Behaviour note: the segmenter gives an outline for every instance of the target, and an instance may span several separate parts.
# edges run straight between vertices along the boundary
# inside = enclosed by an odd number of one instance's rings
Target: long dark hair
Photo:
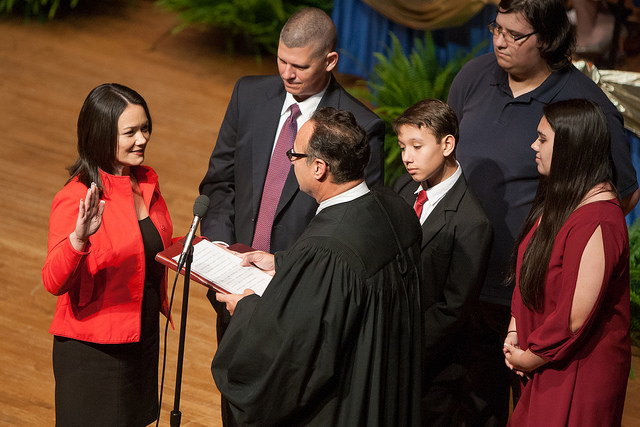
[[[575,46],[575,35],[568,19],[564,0],[501,0],[499,4],[499,13],[522,13],[534,30],[538,41],[538,49],[541,56],[552,70],[559,71],[571,67],[571,56]]]
[[[614,191],[614,172],[611,151],[611,138],[607,120],[600,107],[592,101],[581,99],[572,99],[547,105],[543,110],[544,116],[555,133],[550,171],[548,177],[542,177],[531,209],[516,242],[515,251],[539,218],[540,222],[525,251],[519,273],[519,287],[523,303],[532,310],[542,310],[546,275],[555,239],[560,229],[590,190],[602,183],[608,183]]]
[[[68,168],[70,175],[69,181],[77,176],[80,182],[89,187],[92,182],[96,183],[102,191],[103,187],[100,177],[99,170],[112,174],[115,170],[118,142],[118,119],[129,104],[142,106],[147,116],[149,133],[151,133],[152,126],[151,117],[145,100],[134,90],[120,84],[112,83],[110,84],[103,84],[93,89],[86,98],[79,114],[77,126],[77,133],[78,141],[77,145],[78,157],[74,164]]]

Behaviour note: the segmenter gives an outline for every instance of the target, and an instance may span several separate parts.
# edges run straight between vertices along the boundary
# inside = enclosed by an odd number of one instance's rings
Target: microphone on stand
[[[208,196],[204,195],[199,195],[194,203],[193,210],[194,217],[189,231],[184,240],[183,250],[180,256],[178,264],[178,272],[180,272],[185,261],[187,253],[191,246],[198,226],[202,218],[205,217],[210,205],[210,200]]]
[[[174,392],[174,408],[171,412],[170,417],[170,427],[176,427],[180,426],[181,418],[181,413],[179,409],[180,396],[181,392],[182,375],[186,327],[187,314],[189,290],[189,280],[191,265],[190,259],[186,264],[184,278],[182,309],[177,363],[176,370],[176,384]],[[189,257],[190,252],[195,234],[200,221],[206,214],[209,208],[210,200],[206,195],[199,195],[196,200],[193,209],[194,218],[189,231],[184,240],[184,247],[179,259],[177,270],[178,274],[181,272],[183,266]],[[173,292],[171,298],[171,305],[173,301]]]

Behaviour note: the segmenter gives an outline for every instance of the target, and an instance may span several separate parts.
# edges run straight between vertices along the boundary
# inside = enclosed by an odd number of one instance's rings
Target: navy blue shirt
[[[612,137],[612,152],[617,174],[616,186],[621,196],[626,197],[638,188],[635,170],[631,161],[628,141],[624,133],[622,117],[600,88],[590,79],[574,67],[564,72],[554,72],[535,90],[514,98],[508,83],[508,75],[497,63],[494,53],[483,55],[468,62],[457,75],[451,87],[448,102],[457,115],[460,122],[460,138],[456,150],[458,162],[462,165],[470,185],[479,199],[494,229],[494,241],[486,279],[481,296],[483,301],[509,306],[514,285],[504,286],[514,243],[534,198],[539,178],[534,151],[529,147],[537,137],[537,127],[542,116],[543,107],[552,102],[575,98],[587,98],[599,104],[608,118]]]

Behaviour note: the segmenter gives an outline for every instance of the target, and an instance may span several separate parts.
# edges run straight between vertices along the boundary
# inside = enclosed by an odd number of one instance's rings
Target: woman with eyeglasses
[[[496,18],[489,26],[495,51],[469,61],[457,75],[450,90],[448,101],[460,120],[460,142],[458,148],[458,160],[467,174],[469,184],[479,199],[494,229],[494,240],[486,278],[481,294],[481,310],[477,317],[474,343],[469,350],[476,367],[472,368],[473,387],[486,419],[505,426],[509,412],[509,385],[517,383],[504,366],[504,360],[500,352],[509,320],[513,282],[505,284],[512,248],[536,193],[539,177],[535,163],[531,162],[529,144],[536,138],[538,125],[546,105],[556,101],[578,98],[585,98],[595,102],[602,108],[609,124],[613,159],[617,174],[615,184],[622,198],[623,212],[628,213],[636,204],[640,193],[624,130],[622,117],[597,85],[573,66],[570,60],[576,41],[565,10],[565,0],[501,0]]]
[[[629,282],[629,246],[627,228],[613,180],[609,131],[606,118],[597,104],[587,100],[575,99],[548,104],[538,127],[538,136],[532,144],[531,162],[535,158],[541,181],[531,209],[518,238],[514,267],[516,283],[512,304],[512,315],[503,349],[506,365],[527,381],[510,421],[512,426],[620,426],[631,360]]]

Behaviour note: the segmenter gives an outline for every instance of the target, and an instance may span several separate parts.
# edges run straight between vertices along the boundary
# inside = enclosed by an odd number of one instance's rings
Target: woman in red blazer
[[[141,96],[131,89],[117,84],[104,84],[92,90],[85,101],[78,119],[78,159],[69,169],[71,178],[54,199],[50,216],[48,252],[42,272],[44,287],[58,298],[50,333],[54,334],[53,365],[56,384],[56,422],[58,426],[75,425],[112,425],[145,426],[154,421],[158,413],[158,377],[159,327],[158,312],[168,315],[166,270],[154,260],[156,254],[171,244],[172,222],[158,186],[158,177],[152,169],[142,165],[152,126],[147,104]]]

